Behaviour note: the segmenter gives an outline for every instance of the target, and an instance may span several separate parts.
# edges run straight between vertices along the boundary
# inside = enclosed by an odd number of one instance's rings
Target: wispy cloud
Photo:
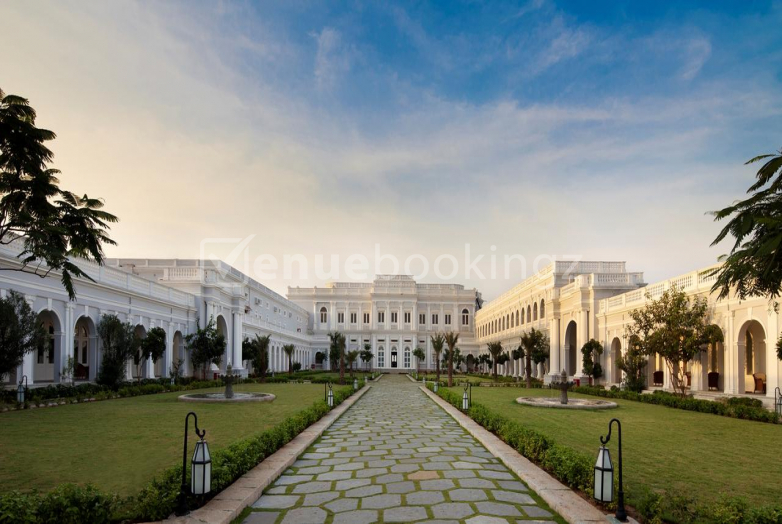
[[[316,48],[314,74],[318,88],[322,90],[328,90],[333,88],[344,74],[349,72],[354,51],[351,47],[344,44],[340,32],[332,27],[325,27],[319,32],[312,35],[316,42]]]

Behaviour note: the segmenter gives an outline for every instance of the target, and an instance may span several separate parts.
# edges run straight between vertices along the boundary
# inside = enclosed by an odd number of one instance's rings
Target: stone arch
[[[97,330],[93,319],[85,315],[78,317],[75,323],[73,332],[74,342],[74,363],[73,376],[74,380],[94,380],[96,376],[98,367],[98,341]]]
[[[756,320],[747,320],[738,331],[738,393],[744,393],[763,392],[755,384],[755,377],[762,378],[765,384],[766,378],[766,364],[765,360],[766,348],[766,335],[765,330],[760,322]]]
[[[38,314],[38,318],[43,326],[46,336],[44,343],[38,347],[34,355],[33,373],[30,382],[59,382],[60,378],[60,371],[64,365],[63,358],[62,335],[62,323],[56,311],[47,309],[42,309]]]
[[[405,346],[404,351],[404,368],[409,369],[411,368],[411,349],[409,346]]]
[[[172,366],[177,360],[181,360],[180,366],[181,374],[184,376],[193,376],[194,372],[187,353],[184,342],[184,337],[180,330],[176,330],[172,338]]]
[[[223,315],[218,314],[215,322],[218,333],[222,334],[226,344],[224,353],[219,368],[224,371],[226,369],[229,357],[228,356],[230,351],[231,345],[229,324]]]
[[[546,300],[542,299],[540,301],[540,317],[541,319],[545,318],[545,301]]]
[[[725,350],[723,341],[717,343],[708,345],[705,351],[701,353],[700,361],[702,374],[701,377],[701,390],[724,391],[725,367]],[[719,326],[714,325],[714,327],[722,331]]]
[[[140,368],[137,368],[133,361],[130,362],[131,374],[130,376],[134,379],[141,377],[146,377],[146,359],[141,362]],[[142,324],[137,324],[134,329],[134,336],[139,339],[145,339],[147,330]],[[141,349],[136,350],[140,353]]]
[[[566,357],[565,364],[565,368],[569,376],[575,375],[577,367],[578,344],[577,335],[577,323],[572,320],[568,324],[565,333],[564,353]]]
[[[525,310],[522,306],[521,311],[521,323],[522,325],[525,324]]]
[[[610,352],[611,365],[610,366],[611,374],[610,381],[617,384],[622,382],[622,373],[618,366],[619,360],[622,354],[622,346],[620,338],[615,336],[611,343]]]
[[[167,359],[166,355],[170,348],[168,348],[168,334],[166,331],[166,336],[165,338],[166,348],[163,354],[154,364],[154,375],[159,378],[162,377],[167,376],[166,363]],[[167,330],[162,326],[157,326],[165,331]]]
[[[532,322],[533,318],[531,312],[531,307],[528,303],[527,310],[527,322]]]
[[[516,326],[519,326],[520,324],[519,320],[520,320],[519,314],[519,310],[517,309],[515,313],[515,322]]]
[[[398,348],[395,344],[391,346],[390,367],[393,368],[397,368],[398,366]]]
[[[328,320],[328,314],[327,309],[325,306],[321,307],[319,311],[320,315],[320,323],[322,324],[326,324]]]
[[[533,320],[537,321],[538,319],[538,306],[536,301],[533,306]]]

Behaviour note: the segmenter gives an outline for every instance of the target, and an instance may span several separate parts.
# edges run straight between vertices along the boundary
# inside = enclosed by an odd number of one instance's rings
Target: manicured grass
[[[599,437],[606,434],[610,419],[617,418],[622,422],[623,439],[624,477],[628,494],[632,498],[643,486],[691,496],[710,503],[725,494],[744,496],[753,503],[766,504],[779,501],[779,485],[771,479],[782,479],[782,455],[779,451],[782,440],[782,426],[736,419],[645,404],[633,401],[615,400],[619,405],[617,409],[601,411],[558,410],[518,405],[514,399],[520,396],[557,396],[558,392],[547,389],[501,388],[472,388],[473,401],[543,434],[562,444],[595,457],[600,444]],[[615,428],[609,447],[616,464],[616,433]],[[596,398],[574,394],[574,398]]]
[[[469,375],[463,374],[453,374],[453,380],[461,383],[468,382],[475,384],[486,382],[495,382],[493,375],[477,375],[473,374]],[[496,382],[505,383],[516,382],[515,377],[498,376]],[[447,373],[447,369],[441,370],[440,379],[441,381],[447,381],[448,377]],[[427,373],[426,378],[428,381],[432,381],[436,379],[436,373]]]
[[[224,404],[193,403],[178,401],[179,393],[169,393],[0,414],[0,491],[37,489],[48,490],[61,483],[94,484],[101,489],[127,495],[135,493],[161,471],[181,461],[185,414],[192,410],[197,413],[200,428],[206,429],[206,439],[212,449],[218,449],[243,438],[265,430],[323,398],[323,384],[241,384],[233,387],[235,391],[269,392],[278,397],[272,402],[259,402]],[[224,388],[214,388],[210,390],[192,390],[183,393],[220,391]],[[195,440],[191,417],[189,444]]]

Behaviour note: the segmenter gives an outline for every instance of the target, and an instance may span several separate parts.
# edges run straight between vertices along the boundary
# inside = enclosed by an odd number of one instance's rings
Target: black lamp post
[[[207,493],[211,490],[211,458],[208,446],[204,438],[206,431],[198,429],[197,420],[197,415],[193,412],[189,412],[186,416],[185,422],[183,455],[182,470],[182,480],[175,513],[178,517],[189,513],[187,498],[189,494],[196,495],[203,495]],[[200,439],[196,444],[191,464],[191,484],[189,488],[186,481],[187,461],[188,422],[191,415],[194,419],[195,433]]]
[[[622,471],[622,448],[621,425],[620,421],[614,417],[609,423],[609,431],[606,437],[600,437],[601,445],[595,467],[594,494],[595,499],[602,502],[609,503],[613,501],[613,465],[612,465],[609,452],[605,445],[610,441],[612,426],[615,421],[618,429],[618,455],[619,485],[616,515],[616,519],[622,522],[627,522],[627,514],[624,505],[624,497]]]
[[[23,375],[22,379],[20,379],[17,390],[17,400],[19,404],[23,404],[25,400],[25,395],[29,385],[28,386],[27,376]],[[24,382],[24,388],[23,384]]]

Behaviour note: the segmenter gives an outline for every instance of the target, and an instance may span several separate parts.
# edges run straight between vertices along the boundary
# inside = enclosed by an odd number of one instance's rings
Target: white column
[[[550,360],[551,364],[550,369],[550,374],[552,377],[560,374],[563,367],[561,359],[561,346],[560,323],[560,319],[558,318],[552,318],[550,330],[551,335],[550,340],[551,347],[550,348]]]
[[[233,317],[233,353],[232,366],[233,370],[244,370],[242,359],[243,325],[243,314],[239,312],[234,312]]]

